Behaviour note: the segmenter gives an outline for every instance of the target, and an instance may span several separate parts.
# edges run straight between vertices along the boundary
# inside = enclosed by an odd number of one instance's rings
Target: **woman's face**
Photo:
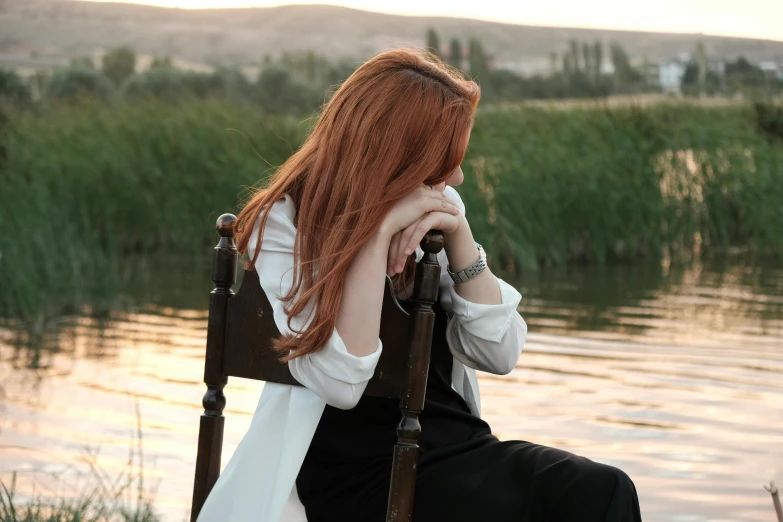
[[[453,186],[451,187],[459,186],[464,180],[464,175],[459,165],[446,180],[438,184],[432,186],[432,188],[441,192],[445,190],[446,186]]]

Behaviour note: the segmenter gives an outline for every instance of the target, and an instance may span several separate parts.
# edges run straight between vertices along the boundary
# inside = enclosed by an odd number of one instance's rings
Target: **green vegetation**
[[[30,87],[26,84],[18,74],[13,71],[5,69],[0,69],[0,103],[15,105],[27,105],[32,99]]]
[[[102,67],[97,69],[91,57],[79,57],[72,59],[68,67],[57,68],[50,73],[39,72],[26,81],[13,71],[0,68],[0,105],[18,107],[81,103],[86,102],[120,103],[151,99],[174,104],[194,100],[228,100],[234,103],[253,103],[268,114],[311,114],[338,85],[354,71],[357,64],[345,61],[332,61],[312,52],[285,52],[278,58],[265,57],[260,63],[259,72],[254,78],[238,67],[223,66],[215,67],[212,73],[178,69],[170,57],[155,57],[147,70],[136,72],[136,56],[129,48],[117,48],[102,57]]]
[[[675,104],[644,109],[591,106],[568,110],[491,106],[479,112],[464,167],[467,180],[461,189],[475,233],[502,268],[512,270],[572,262],[603,262],[691,252],[698,248],[724,249],[736,245],[783,254],[783,141],[780,109],[768,105],[715,107]],[[8,111],[0,128],[0,179],[0,219],[6,232],[0,239],[0,316],[15,316],[32,323],[78,307],[107,308],[130,277],[130,259],[140,253],[148,259],[175,254],[202,261],[216,242],[212,226],[219,213],[236,211],[245,187],[257,184],[298,147],[309,128],[303,118],[266,115],[255,105],[212,100],[177,103],[153,102],[53,106],[35,111]]]
[[[102,59],[102,68],[103,74],[117,86],[121,85],[124,81],[135,73],[136,63],[136,55],[130,48],[124,47],[120,47],[105,54]]]
[[[112,93],[112,86],[109,80],[98,71],[93,68],[85,67],[70,67],[57,71],[47,82],[45,88],[47,98],[53,101],[64,103],[74,103],[82,101],[108,101]]]
[[[509,269],[531,268],[539,264],[562,264],[574,261],[596,262],[688,253],[700,248],[725,249],[736,244],[783,254],[783,206],[783,137],[770,130],[775,126],[758,127],[764,114],[767,119],[780,118],[779,109],[759,104],[755,111],[749,106],[711,107],[677,104],[647,108],[547,110],[521,109],[489,109],[482,113],[472,134],[463,193],[476,232]]]
[[[142,500],[141,505],[127,506],[122,489],[108,490],[102,486],[86,492],[77,499],[56,496],[46,497],[37,496],[29,500],[21,502],[16,498],[13,481],[8,487],[0,481],[0,522],[158,522],[160,518],[155,515],[150,500]]]

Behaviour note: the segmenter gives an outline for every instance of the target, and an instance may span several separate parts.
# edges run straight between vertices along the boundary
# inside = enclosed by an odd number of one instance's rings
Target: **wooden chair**
[[[212,277],[215,287],[210,296],[204,379],[207,389],[203,401],[204,412],[201,416],[192,504],[191,521],[195,522],[202,506],[220,473],[224,418],[222,414],[226,401],[223,390],[229,376],[300,386],[270,343],[280,334],[274,322],[272,308],[261,286],[256,271],[246,271],[240,290],[234,295],[232,288],[236,281],[238,256],[234,236],[235,215],[225,214],[218,218],[216,226],[220,239],[214,250]],[[416,267],[414,290],[414,307],[410,315],[399,306],[389,285],[385,290],[380,337],[385,346],[408,346],[408,350],[384,350],[364,394],[378,397],[399,398],[402,417],[397,429],[397,440],[394,449],[386,522],[406,522],[411,520],[418,458],[418,439],[421,429],[418,417],[423,410],[435,314],[431,308],[437,299],[441,267],[436,256],[443,246],[443,235],[438,231],[430,231],[420,244],[426,255]]]

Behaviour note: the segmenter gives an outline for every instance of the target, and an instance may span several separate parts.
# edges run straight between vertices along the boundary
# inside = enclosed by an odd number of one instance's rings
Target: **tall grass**
[[[0,242],[0,315],[14,315],[28,318],[61,313],[63,305],[105,308],[130,277],[128,259],[137,255],[178,254],[201,257],[213,239],[211,223],[223,212],[236,210],[238,197],[246,185],[258,183],[272,165],[280,165],[301,141],[308,124],[283,118],[261,118],[233,105],[205,102],[175,107],[157,103],[103,107],[97,105],[55,108],[39,115],[15,114],[7,122],[0,141],[7,151],[0,167],[0,221],[5,231]]]
[[[16,474],[9,485],[0,481],[0,522],[159,522],[159,517],[155,514],[150,500],[143,500],[140,504],[126,503],[124,498],[125,492],[117,488],[109,490],[103,485],[84,491],[81,496],[74,498],[59,495],[47,496],[39,495],[21,502],[17,497],[15,489],[16,483]]]
[[[471,146],[465,165],[466,182],[461,192],[470,212],[469,221],[496,255],[512,269],[577,261],[600,262],[686,252],[707,246],[717,250],[737,245],[783,253],[783,167],[783,139],[757,130],[755,114],[749,106],[701,107],[685,104],[668,104],[644,108],[576,108],[565,111],[528,108],[483,111],[472,133]]]
[[[527,107],[487,108],[478,115],[465,164],[466,181],[461,190],[476,237],[487,245],[493,261],[510,270],[577,261],[602,262],[737,245],[783,253],[783,140],[756,127],[757,118],[751,106],[706,107],[677,104],[637,108],[584,107],[561,111]],[[30,321],[79,306],[110,307],[112,299],[129,279],[130,257],[146,256],[153,271],[155,256],[182,254],[182,271],[193,269],[187,259],[204,259],[215,241],[212,227],[218,214],[235,210],[246,186],[257,184],[299,146],[310,124],[291,118],[258,115],[250,106],[210,100],[177,104],[145,103],[51,107],[39,112],[7,112],[0,125],[0,219],[4,232],[0,239],[0,314]]]

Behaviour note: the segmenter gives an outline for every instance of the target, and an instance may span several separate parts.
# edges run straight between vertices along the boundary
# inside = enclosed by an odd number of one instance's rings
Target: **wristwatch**
[[[479,254],[479,258],[477,262],[461,271],[455,273],[450,270],[450,266],[447,267],[447,272],[456,284],[465,282],[481,273],[487,267],[486,260],[486,254],[481,244],[476,242]]]

